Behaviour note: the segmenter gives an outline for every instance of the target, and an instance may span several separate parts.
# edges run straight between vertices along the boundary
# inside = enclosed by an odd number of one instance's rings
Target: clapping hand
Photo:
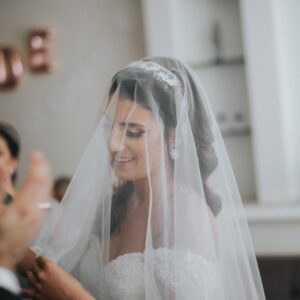
[[[49,201],[51,182],[49,165],[41,152],[36,152],[32,154],[25,182],[19,191],[14,196],[13,202],[9,205],[0,204],[0,266],[13,270],[15,269],[16,264],[20,261],[28,246],[34,238],[38,231],[42,222],[44,213],[39,207],[40,203]],[[0,178],[0,193],[6,192],[6,184],[7,174],[2,170]]]

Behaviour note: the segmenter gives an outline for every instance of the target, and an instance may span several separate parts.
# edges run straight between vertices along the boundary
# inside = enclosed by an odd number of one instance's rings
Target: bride
[[[156,299],[175,300],[220,300],[265,299],[253,249],[235,180],[218,127],[214,118],[206,95],[196,76],[191,69],[176,59],[157,57],[149,57],[132,63],[118,72],[113,78],[109,90],[105,111],[81,160],[68,190],[58,210],[49,218],[47,233],[37,239],[36,245],[32,249],[40,256],[27,276],[34,290],[26,294],[35,299],[88,299],[119,300],[151,300]]]

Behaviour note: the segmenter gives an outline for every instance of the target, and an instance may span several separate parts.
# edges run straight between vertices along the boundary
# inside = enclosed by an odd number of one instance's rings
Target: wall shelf
[[[251,128],[248,126],[244,126],[246,127],[238,128],[233,128],[235,127],[229,128],[221,128],[221,132],[223,137],[225,138],[230,137],[247,137],[251,136]]]
[[[201,62],[189,63],[190,67],[194,69],[195,70],[199,70],[212,68],[226,66],[224,67],[228,67],[235,66],[244,65],[244,58],[242,57],[236,57],[232,58],[217,58],[213,60],[204,62]]]

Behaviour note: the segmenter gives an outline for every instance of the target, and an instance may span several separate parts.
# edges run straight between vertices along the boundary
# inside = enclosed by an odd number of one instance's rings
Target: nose
[[[120,152],[125,148],[124,141],[124,135],[123,131],[119,129],[114,127],[111,132],[108,143],[108,146],[111,153]]]

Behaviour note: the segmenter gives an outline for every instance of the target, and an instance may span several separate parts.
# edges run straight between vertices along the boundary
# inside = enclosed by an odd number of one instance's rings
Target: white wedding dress
[[[213,298],[216,282],[216,266],[206,260],[201,255],[196,255],[190,252],[176,251],[163,248],[159,248],[154,251],[154,268],[158,281],[169,289],[180,293],[180,288],[188,289],[192,292],[193,288],[201,288],[202,294],[197,296],[197,300],[208,300]],[[120,256],[110,262],[105,266],[106,282],[112,300],[143,300],[145,287],[144,284],[145,280],[144,271],[144,253],[128,253]],[[177,271],[176,275],[170,272],[170,265],[175,267]]]
[[[149,282],[149,278],[144,278],[150,274],[145,273],[145,254],[140,252],[127,253],[119,256],[103,266],[103,272],[98,272],[102,263],[99,255],[100,243],[99,239],[96,235],[92,235],[87,248],[80,262],[73,271],[72,274],[79,279],[85,288],[98,300],[145,300],[145,282]],[[164,248],[153,249],[152,266],[155,280],[172,292],[176,292],[176,299],[193,300],[210,300],[215,299],[216,295],[217,277],[217,268],[216,264],[209,261],[201,255],[192,253],[191,251],[175,250]],[[100,280],[97,273],[104,278],[105,286],[104,291],[101,285]],[[177,270],[175,274],[170,270]]]

